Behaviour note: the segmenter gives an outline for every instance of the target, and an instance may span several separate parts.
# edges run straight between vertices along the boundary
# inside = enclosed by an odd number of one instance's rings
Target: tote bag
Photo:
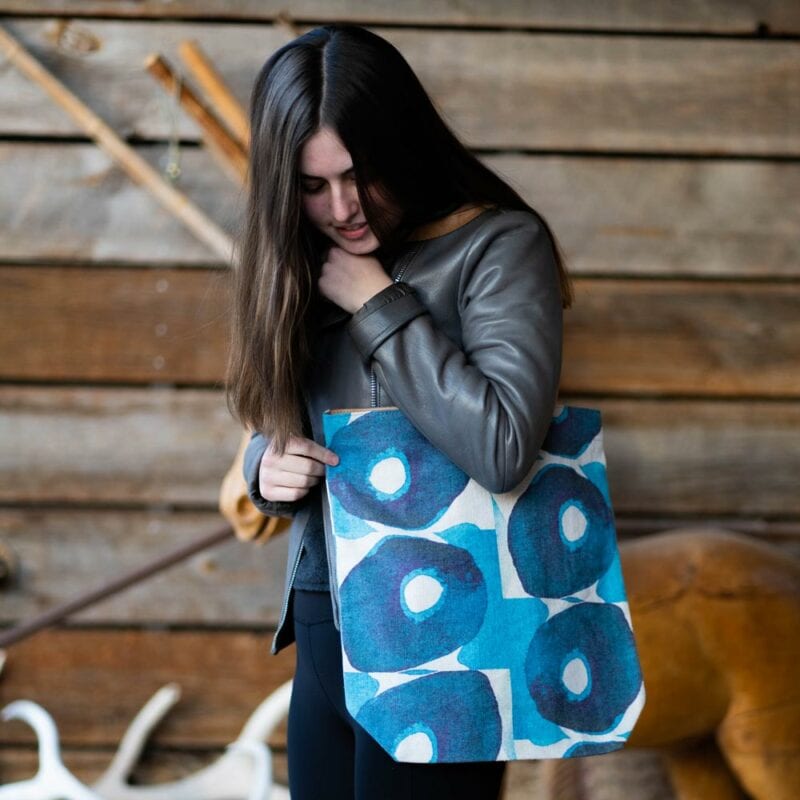
[[[346,707],[353,717],[397,762],[453,762],[559,758],[606,753],[623,747],[644,704],[645,693],[622,575],[606,475],[600,413],[597,409],[558,405],[539,455],[528,476],[512,492],[493,493],[480,486],[427,440],[397,407],[328,410],[322,414],[326,446],[338,454],[339,464],[326,467],[326,489],[333,532]]]

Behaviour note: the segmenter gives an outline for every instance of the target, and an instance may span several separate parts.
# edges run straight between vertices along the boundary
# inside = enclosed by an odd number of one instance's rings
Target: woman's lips
[[[336,226],[337,232],[345,238],[350,240],[359,239],[366,233],[368,226],[366,222],[364,222],[357,228],[349,230],[346,228]]]

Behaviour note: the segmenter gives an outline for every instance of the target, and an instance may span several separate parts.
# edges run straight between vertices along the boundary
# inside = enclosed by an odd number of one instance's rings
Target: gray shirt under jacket
[[[300,589],[315,591],[330,591],[330,585],[326,549],[324,538],[324,526],[322,518],[322,504],[317,492],[312,489],[309,494],[313,492],[314,496],[309,498],[309,503],[313,503],[312,511],[306,530],[301,555],[293,585]]]

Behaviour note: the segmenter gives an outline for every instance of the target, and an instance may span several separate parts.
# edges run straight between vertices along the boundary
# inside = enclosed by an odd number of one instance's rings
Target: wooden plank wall
[[[277,46],[316,23],[345,19],[371,26],[398,46],[464,140],[546,215],[564,247],[578,296],[567,315],[562,400],[602,410],[611,487],[621,539],[698,521],[746,531],[800,554],[800,379],[800,6],[791,0],[641,4],[622,2],[407,2],[318,0],[292,4],[293,27],[280,18],[284,4],[249,0],[0,0],[3,24],[155,166],[163,166],[169,137],[181,139],[181,189],[231,234],[243,208],[241,194],[200,147],[197,127],[175,109],[141,67],[146,54],[158,50],[175,64],[180,40],[197,38],[244,103],[257,68]],[[38,88],[5,63],[0,80],[0,399],[0,541],[20,558],[18,578],[0,588],[0,624],[9,625],[223,524],[216,510],[218,489],[241,435],[226,410],[222,392],[228,286],[226,265],[127,179]],[[100,773],[131,717],[159,686],[173,679],[182,683],[185,698],[159,731],[143,779],[166,779],[207,760],[235,736],[258,700],[292,675],[293,647],[274,658],[268,652],[280,601],[287,542],[280,538],[262,548],[230,541],[10,649],[0,685],[0,704],[22,696],[39,701],[56,716],[68,765],[88,780]],[[35,769],[34,736],[20,723],[0,724],[0,782],[19,779]],[[283,760],[283,733],[274,742]]]

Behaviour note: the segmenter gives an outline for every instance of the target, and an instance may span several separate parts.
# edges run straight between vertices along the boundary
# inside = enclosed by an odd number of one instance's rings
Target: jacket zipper
[[[299,563],[305,536],[305,528],[308,520],[306,520],[297,551],[297,554],[293,565],[289,582],[289,588],[285,595],[283,603],[271,649],[274,654],[275,651],[276,639],[284,624],[288,609],[288,604],[296,573]]]
[[[376,408],[379,404],[379,386],[372,366],[370,366],[371,403],[371,407]],[[393,279],[395,283],[400,282],[408,266],[411,262],[416,252],[416,248],[409,256],[406,261],[401,267],[397,274]]]

